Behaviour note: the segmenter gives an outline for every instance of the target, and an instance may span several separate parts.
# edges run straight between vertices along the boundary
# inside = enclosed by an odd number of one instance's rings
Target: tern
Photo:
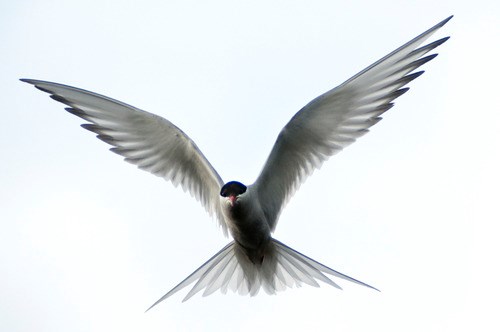
[[[450,16],[436,25],[374,63],[340,85],[315,98],[296,113],[280,132],[259,176],[253,184],[247,185],[237,181],[224,182],[193,141],[180,129],[164,118],[102,95],[66,85],[33,79],[20,79],[49,94],[53,99],[68,106],[65,110],[87,121],[82,127],[96,134],[99,139],[113,146],[111,150],[142,169],[182,187],[198,200],[210,215],[217,220],[225,235],[229,233],[233,240],[195,271],[152,305],[148,310],[190,284],[196,282],[183,301],[204,290],[204,297],[220,289],[224,294],[229,289],[243,295],[256,295],[261,288],[269,294],[303,284],[319,287],[318,280],[341,289],[328,275],[336,277],[377,290],[369,285],[330,268],[289,247],[271,236],[276,227],[280,214],[290,198],[305,180],[329,158],[368,132],[369,128],[381,120],[381,115],[393,106],[393,101],[410,89],[406,85],[424,72],[417,69],[438,55],[425,55],[447,41],[449,36],[421,46],[429,37],[448,22],[454,16]]]

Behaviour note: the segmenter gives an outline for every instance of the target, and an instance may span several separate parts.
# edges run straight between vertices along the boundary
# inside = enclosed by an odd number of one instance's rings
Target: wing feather
[[[67,111],[87,121],[82,127],[96,134],[99,139],[113,146],[110,150],[124,157],[126,161],[136,165],[141,169],[172,182],[175,187],[179,185],[197,199],[204,207],[210,215],[217,218],[226,236],[227,230],[219,203],[219,191],[224,183],[219,175],[192,140],[181,130],[168,120],[113,99],[88,91],[69,86],[50,82],[28,79],[22,79],[22,81],[33,85],[39,89],[50,94],[51,98],[68,106]]]
[[[363,135],[367,133],[369,128],[381,120],[381,115],[393,106],[393,100],[408,91],[407,84],[421,75],[423,71],[413,72],[418,68],[434,58],[437,54],[423,56],[445,42],[449,37],[443,38],[418,48],[423,42],[452,18],[451,16],[410,41],[376,62],[335,88],[314,99],[293,116],[286,126],[282,129],[262,170],[254,185],[270,227],[274,230],[282,209],[304,180],[324,163],[331,156],[337,153]]]

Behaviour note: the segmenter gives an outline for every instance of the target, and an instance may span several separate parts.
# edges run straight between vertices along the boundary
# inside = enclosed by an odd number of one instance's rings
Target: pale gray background
[[[498,1],[106,1],[0,1],[0,81],[2,108],[0,183],[0,331],[148,331],[207,330],[218,331],[315,330],[354,331],[493,331],[498,329],[498,226],[500,111],[498,94],[499,24]],[[342,281],[343,292],[330,287],[293,289],[272,297],[263,293],[254,298],[216,294],[206,298],[196,297],[182,304],[183,291],[145,315],[143,311],[228,242],[196,201],[164,181],[123,162],[90,133],[78,127],[81,120],[63,111],[63,106],[18,79],[24,77],[51,80],[99,92],[168,118],[192,137],[225,180],[254,181],[281,127],[308,101],[341,82],[452,13],[456,16],[434,38],[452,35],[410,90],[369,134],[331,160],[304,185],[283,212],[275,237],[333,268],[380,288],[380,293]]]

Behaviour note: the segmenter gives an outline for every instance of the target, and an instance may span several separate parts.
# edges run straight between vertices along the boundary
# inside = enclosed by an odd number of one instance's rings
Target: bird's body
[[[436,55],[423,56],[428,52],[445,42],[448,38],[443,38],[419,48],[428,37],[449,21],[449,17],[368,67],[339,86],[314,99],[293,116],[280,133],[266,162],[256,181],[248,186],[236,181],[225,183],[191,139],[187,135],[168,120],[113,99],[85,90],[50,82],[27,79],[22,80],[50,94],[52,98],[69,106],[66,110],[88,122],[83,127],[97,134],[98,138],[113,146],[112,150],[140,168],[163,178],[191,193],[219,223],[225,234],[229,233],[234,240],[155,303],[150,308],[192,283],[196,282],[184,300],[204,289],[204,296],[220,289],[223,293],[229,289],[244,294],[256,295],[262,287],[269,294],[303,283],[318,287],[317,279],[340,289],[325,273],[368,287],[373,287],[327,267],[285,245],[272,237],[282,209],[304,180],[325,161],[364,134],[381,119],[381,115],[393,106],[392,101],[407,91],[406,85],[424,72],[413,72],[422,65],[433,59]]]
[[[271,231],[268,221],[252,186],[248,187],[236,181],[232,181],[224,185],[221,191],[221,208],[230,233],[236,243],[253,263],[261,263],[263,259],[263,252],[268,245],[271,238]]]

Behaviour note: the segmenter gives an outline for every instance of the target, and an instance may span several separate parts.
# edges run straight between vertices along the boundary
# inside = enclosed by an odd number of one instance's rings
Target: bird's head
[[[236,202],[240,195],[241,195],[246,192],[247,188],[245,185],[239,182],[235,181],[231,181],[227,183],[221,188],[220,195],[228,199],[233,206],[235,202]]]

